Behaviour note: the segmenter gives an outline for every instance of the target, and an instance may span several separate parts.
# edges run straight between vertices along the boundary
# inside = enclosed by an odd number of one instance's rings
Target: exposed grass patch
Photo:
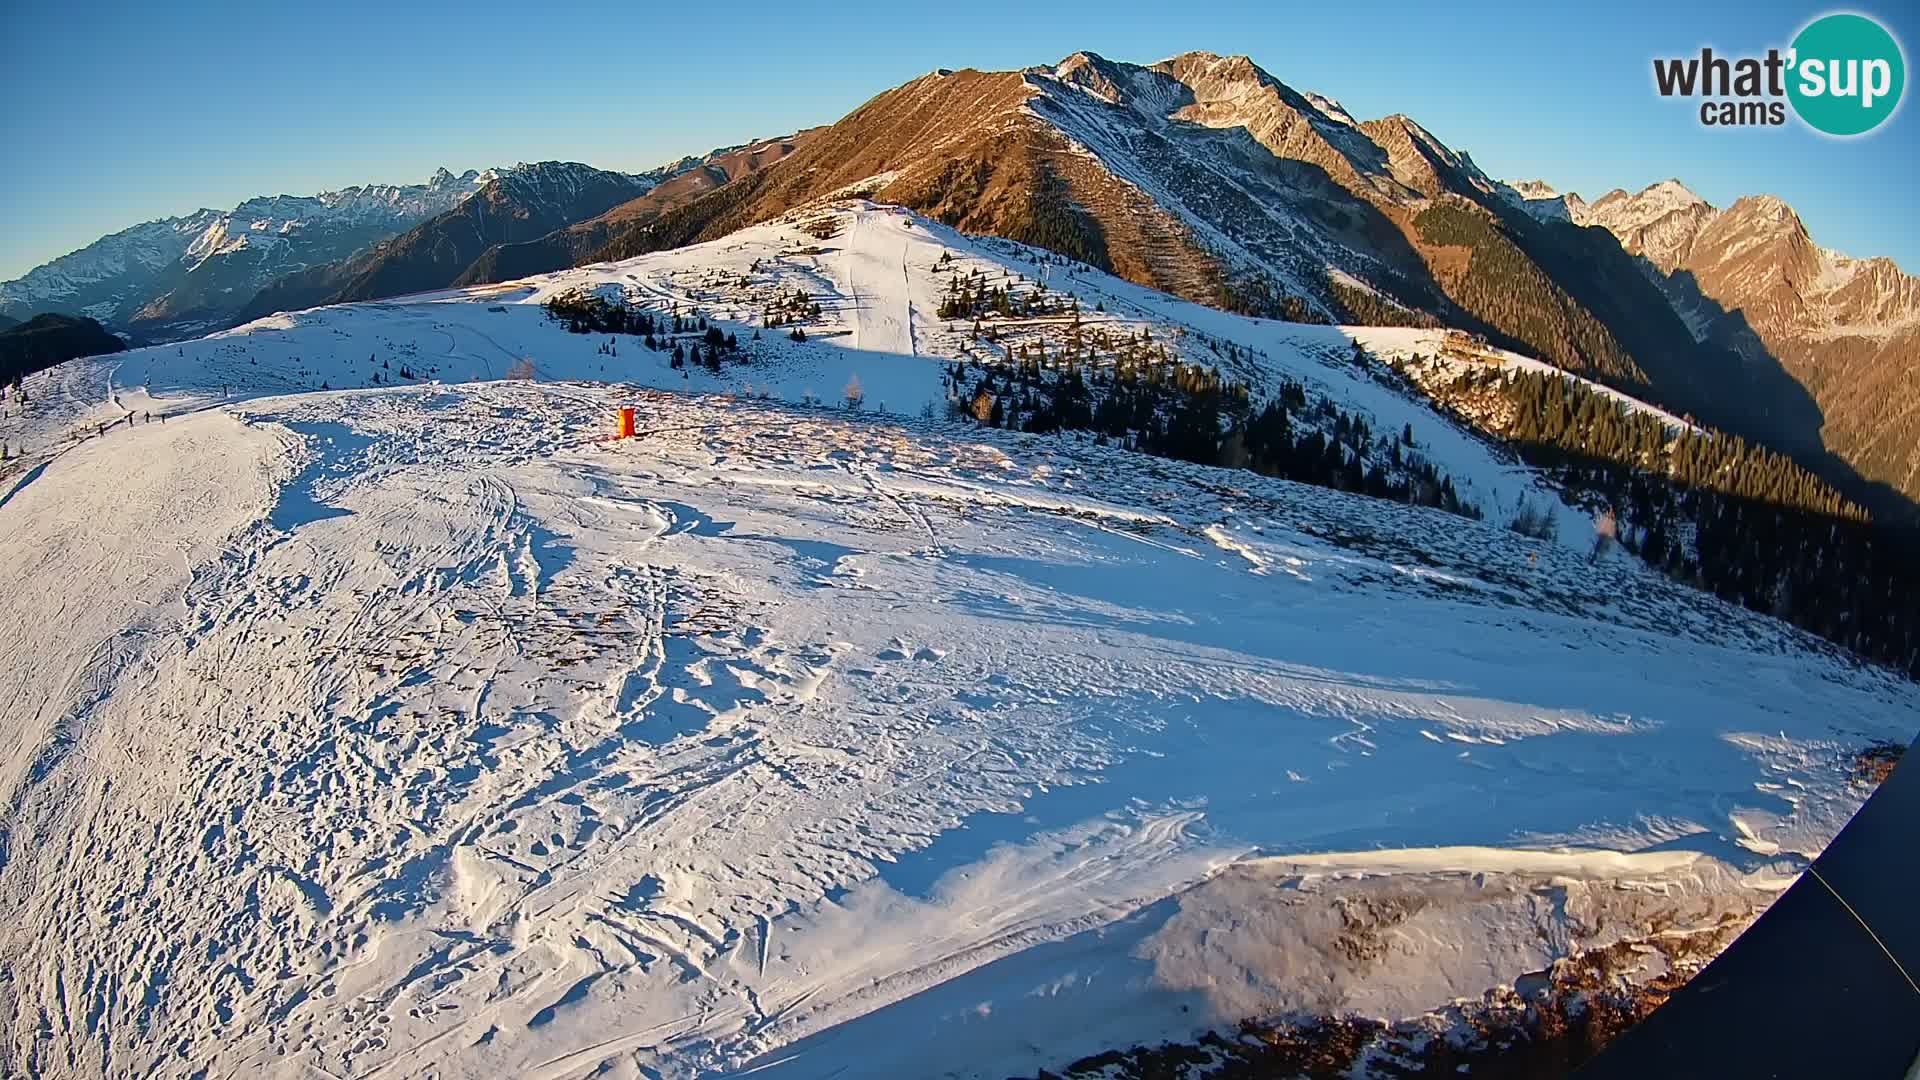
[[[1875,786],[1885,782],[1902,759],[1906,746],[1893,742],[1877,742],[1858,752],[1855,757],[1854,768],[1855,781]]]

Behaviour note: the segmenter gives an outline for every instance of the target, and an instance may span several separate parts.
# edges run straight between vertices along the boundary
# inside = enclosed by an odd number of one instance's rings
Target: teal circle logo
[[[1861,15],[1846,13],[1825,15],[1808,24],[1792,41],[1792,72],[1787,90],[1794,111],[1812,128],[1833,136],[1856,136],[1876,128],[1895,112],[1904,90],[1904,56],[1898,43],[1880,23]]]

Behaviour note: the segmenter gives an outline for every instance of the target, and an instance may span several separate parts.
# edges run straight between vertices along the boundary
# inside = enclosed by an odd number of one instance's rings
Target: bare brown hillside
[[[1195,241],[1188,227],[1144,192],[1112,174],[1026,107],[1036,92],[1024,73],[964,71],[932,73],[874,98],[831,127],[811,135],[789,160],[721,193],[615,236],[593,257],[610,258],[716,237],[825,197],[859,194],[910,207],[964,230],[1004,236],[1056,250],[1145,284],[1188,295],[1204,295],[1222,275],[1219,260]]]

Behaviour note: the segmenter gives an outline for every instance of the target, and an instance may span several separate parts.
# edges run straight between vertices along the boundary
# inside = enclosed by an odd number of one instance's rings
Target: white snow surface
[[[1678,880],[1770,889],[1822,848],[1864,796],[1847,772],[1858,745],[1914,733],[1912,684],[1852,663],[1801,634],[1643,571],[1444,514],[1099,446],[912,417],[967,336],[936,319],[939,258],[1041,274],[1031,252],[859,202],[820,254],[792,222],[763,226],[708,245],[496,287],[278,316],[216,337],[65,365],[28,380],[33,404],[0,422],[19,458],[0,484],[0,724],[0,1071],[52,1076],[993,1076],[1056,1066],[1121,1040],[1184,1036],[1241,1019],[1167,988],[1167,912],[1230,869],[1273,864],[1313,877],[1532,873],[1640,889]],[[1413,332],[1292,326],[1214,313],[1084,270],[1048,266],[1048,283],[1194,350],[1202,332],[1260,350],[1245,378],[1300,377],[1393,432],[1404,422],[1465,490],[1491,503],[1533,491],[1531,474],[1344,360],[1352,338],[1414,349]],[[806,287],[828,312],[803,345],[768,329],[749,363],[679,372],[635,341],[564,334],[537,304],[577,285],[701,311],[748,339],[760,308],[731,281],[768,293]],[[1371,986],[1357,1001],[1382,1014],[1417,1013],[1522,974],[1520,954],[1489,943],[1412,984]],[[1526,964],[1552,941],[1490,918],[1470,940],[1523,942]],[[808,406],[858,375],[867,410]],[[619,405],[640,410],[638,438],[606,438]],[[354,389],[407,366],[437,382]],[[529,359],[535,380],[499,378]]]

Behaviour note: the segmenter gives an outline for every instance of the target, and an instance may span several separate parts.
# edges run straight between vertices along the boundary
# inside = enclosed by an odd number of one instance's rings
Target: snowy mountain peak
[[[1796,211],[1782,199],[1769,193],[1739,197],[1726,211],[1727,215],[1743,217],[1756,224],[1767,224],[1804,232],[1804,226]]]
[[[1604,216],[1622,217],[1645,223],[1671,213],[1686,211],[1712,211],[1711,205],[1676,179],[1667,179],[1650,185],[1636,193],[1629,193],[1622,189],[1613,189],[1591,204],[1595,212]]]
[[[1658,200],[1675,207],[1697,204],[1706,205],[1706,201],[1688,188],[1676,178],[1670,178],[1658,182],[1649,186],[1641,192],[1639,197],[1644,200]]]
[[[1575,192],[1562,193],[1545,181],[1535,179],[1495,183],[1495,191],[1510,203],[1538,220],[1583,223],[1588,212],[1588,204]]]
[[[543,161],[532,163],[520,162],[492,173],[491,184],[507,186],[524,202],[563,203],[572,200],[583,188],[597,184],[614,184],[631,189],[633,195],[642,194],[658,182],[651,177],[602,170],[577,162]]]
[[[1082,50],[1069,55],[1053,67],[1055,77],[1068,81],[1077,73],[1086,69],[1111,69],[1117,66],[1095,52]]]
[[[1208,77],[1218,80],[1238,81],[1250,84],[1267,86],[1276,85],[1279,81],[1244,54],[1223,55],[1203,50],[1194,50],[1176,55],[1154,66],[1186,71],[1204,71]]]
[[[1551,185],[1544,181],[1535,179],[1508,182],[1508,186],[1521,196],[1529,200],[1552,199],[1560,197],[1560,193]]]
[[[1046,73],[1054,80],[1074,88],[1104,103],[1128,107],[1144,119],[1156,125],[1164,124],[1168,117],[1194,103],[1194,96],[1190,89],[1166,73],[1138,65],[1111,61],[1095,53],[1083,51],[1070,55]]]
[[[1347,112],[1342,104],[1337,100],[1308,90],[1303,96],[1329,119],[1349,128],[1358,128],[1359,122]]]
[[[1203,102],[1263,100],[1276,91],[1284,91],[1285,97],[1304,103],[1305,99],[1256,64],[1246,55],[1223,56],[1206,51],[1193,51],[1177,55],[1152,66],[1152,70],[1166,72],[1191,88],[1196,98]]]
[[[1573,218],[1576,224],[1601,226],[1614,233],[1629,252],[1646,255],[1658,266],[1666,267],[1681,257],[1699,229],[1717,213],[1712,206],[1677,180],[1669,179],[1650,185],[1634,195],[1616,188],[1581,209]]]
[[[1096,97],[1113,104],[1121,104],[1124,93],[1123,85],[1127,77],[1124,68],[1094,53],[1082,51],[1068,56],[1050,70],[1052,77],[1062,82],[1079,87]]]

